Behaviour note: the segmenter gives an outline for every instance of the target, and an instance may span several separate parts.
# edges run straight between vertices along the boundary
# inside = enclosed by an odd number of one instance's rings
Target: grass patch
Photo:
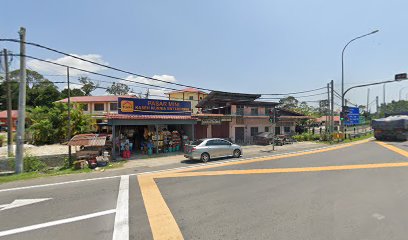
[[[86,168],[78,170],[75,170],[70,168],[68,169],[54,169],[45,171],[25,172],[21,174],[15,174],[4,176],[0,176],[0,184],[16,181],[33,179],[35,178],[46,177],[64,175],[81,173],[98,172],[100,172],[92,169]],[[104,170],[122,167],[123,165],[126,161],[119,161],[121,162],[116,162],[112,163],[105,167],[99,169],[106,169]]]
[[[369,134],[358,137],[357,138],[347,139],[344,140],[343,143],[347,143],[366,139],[373,137],[374,135],[373,133],[369,133]]]

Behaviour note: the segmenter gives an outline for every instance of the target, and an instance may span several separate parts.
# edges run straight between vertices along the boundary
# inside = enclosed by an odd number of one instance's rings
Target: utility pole
[[[386,91],[385,84],[383,84],[383,106],[384,116],[385,118],[386,104]]]
[[[366,111],[369,112],[370,112],[369,109],[369,100],[370,90],[368,87],[367,92],[367,100]]]
[[[334,131],[334,82],[332,79],[330,83],[331,87],[331,105],[330,103],[331,107],[331,119],[330,123],[331,127],[330,128],[330,132],[333,133]],[[331,137],[330,138],[331,140]]]
[[[149,87],[146,92],[145,98],[148,99],[149,97]]]
[[[7,90],[6,88],[7,94],[6,102],[7,108],[7,127],[8,125],[7,134],[7,143],[8,157],[12,156],[13,149],[12,144],[12,131],[13,127],[12,124],[12,108],[11,87],[11,82],[9,78],[8,53],[6,49],[3,49],[4,61],[5,79]]]
[[[15,168],[16,173],[22,173],[24,168],[23,167],[24,142],[25,126],[25,118],[26,96],[26,56],[25,58],[26,51],[25,47],[26,33],[26,28],[21,27],[19,32],[20,38],[20,81],[19,85],[18,120],[17,130],[16,149],[16,159],[15,157],[16,165],[15,163],[16,169]]]
[[[326,133],[329,132],[330,125],[329,121],[330,123],[329,111],[330,113],[330,85],[328,82],[327,87],[327,111],[325,115],[326,115]]]
[[[70,69],[71,68],[67,67],[67,78],[68,96],[68,141],[70,140],[72,136],[71,121],[71,108],[70,91]],[[68,155],[69,165],[71,168],[72,164],[72,150],[70,145],[68,145]]]
[[[379,113],[379,96],[376,96],[376,112],[378,116]]]

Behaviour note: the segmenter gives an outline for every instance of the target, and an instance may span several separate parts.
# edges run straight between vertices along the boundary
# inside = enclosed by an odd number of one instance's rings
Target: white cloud
[[[99,72],[105,69],[105,68],[97,65],[67,56],[56,59],[46,59],[46,60],[61,64],[86,70],[95,72]],[[37,60],[33,59],[27,62],[28,67],[40,73],[57,74],[66,75],[66,68]],[[72,55],[86,59],[95,62],[106,65],[109,64],[103,60],[101,55],[95,54],[80,55],[74,54],[70,54]],[[83,75],[87,73],[78,70],[70,69],[70,75],[73,76]]]
[[[142,77],[138,77],[131,75],[130,75],[125,78],[125,79],[137,83],[151,84],[152,85],[163,86],[167,84],[167,83],[154,80]],[[164,81],[173,83],[177,81],[175,77],[170,75],[153,75],[152,78],[157,79]],[[130,82],[126,81],[122,81],[122,83],[127,84],[131,84]]]
[[[119,81],[122,83],[129,85],[139,85],[135,83],[140,83],[155,85],[159,87],[155,88],[149,88],[150,87],[148,86],[144,86],[144,87],[149,89],[149,94],[152,96],[149,98],[161,98],[165,99],[168,97],[164,94],[170,91],[169,90],[161,87],[163,87],[168,84],[167,83],[153,80],[142,77],[138,77],[131,75],[130,75],[124,79],[128,80],[134,82],[134,83],[133,83],[126,81]],[[168,82],[174,83],[178,81],[177,80],[174,76],[170,75],[164,75],[166,74],[162,75],[153,75],[152,78],[162,80]],[[145,96],[147,89],[143,89],[143,96]],[[130,88],[131,88],[136,86],[130,86]]]

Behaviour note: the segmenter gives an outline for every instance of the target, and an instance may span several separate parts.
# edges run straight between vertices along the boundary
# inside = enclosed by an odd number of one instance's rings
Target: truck
[[[396,115],[378,119],[372,121],[372,127],[374,130],[374,137],[378,140],[387,140],[404,141],[408,140],[408,116],[404,115]]]

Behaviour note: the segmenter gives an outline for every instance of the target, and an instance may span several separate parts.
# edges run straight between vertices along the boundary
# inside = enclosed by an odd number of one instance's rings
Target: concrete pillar
[[[194,128],[195,124],[191,124],[192,132],[191,136],[192,134],[192,141],[196,140],[195,139],[195,126]]]
[[[211,125],[207,125],[207,138],[212,138],[212,125],[210,124]]]
[[[111,138],[112,142],[112,160],[116,160],[116,156],[115,152],[117,151],[115,151],[116,145],[116,135],[115,137],[116,131],[116,126],[114,125],[112,125],[112,140]]]

